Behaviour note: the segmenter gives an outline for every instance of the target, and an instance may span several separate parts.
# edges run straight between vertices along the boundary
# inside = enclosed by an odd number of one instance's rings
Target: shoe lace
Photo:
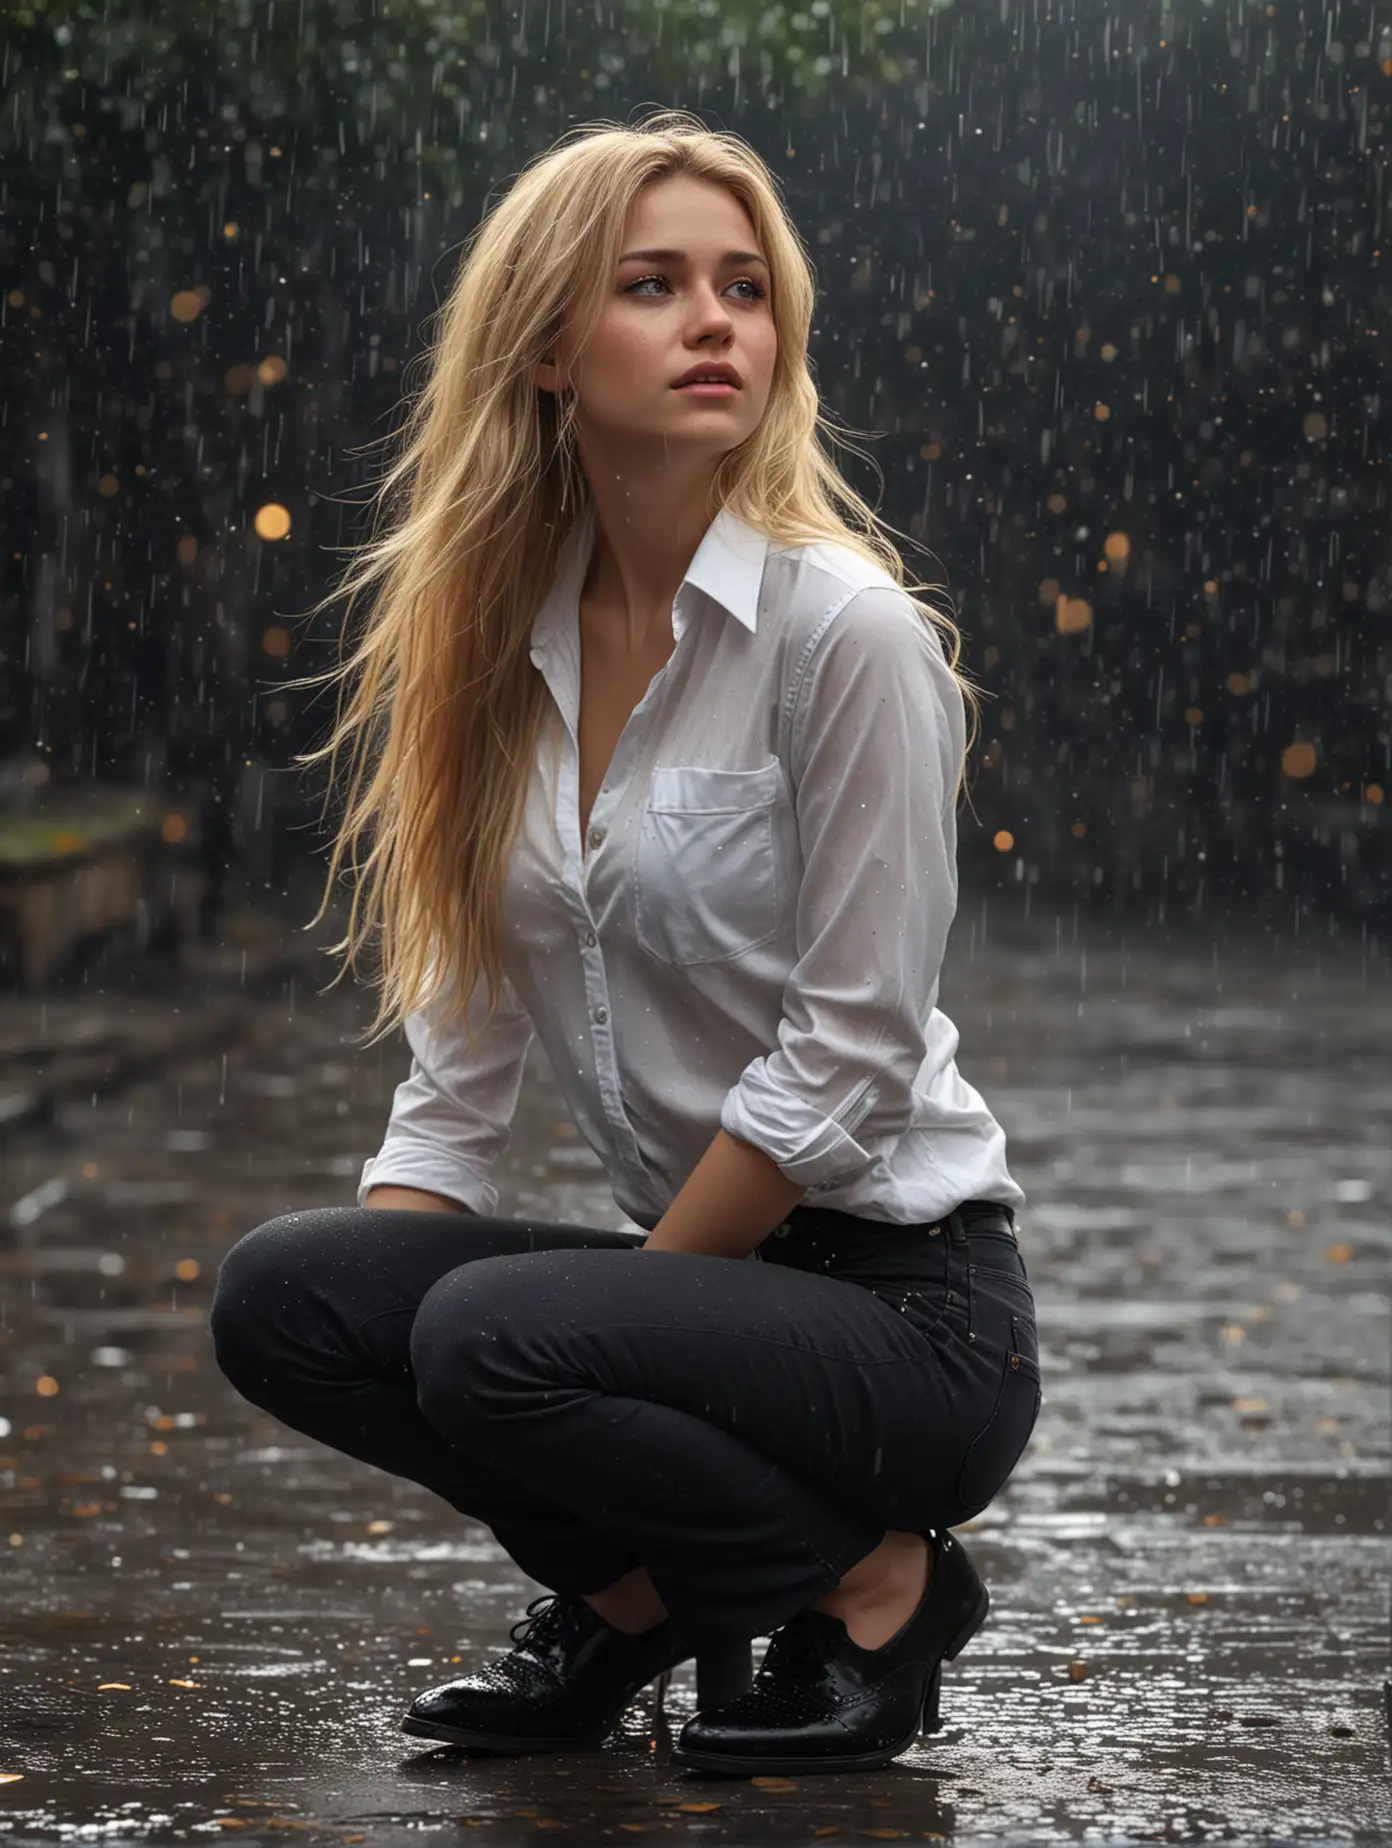
[[[509,1635],[514,1644],[519,1647],[533,1642],[543,1635],[555,1619],[561,1615],[561,1601],[558,1593],[546,1593],[527,1604],[525,1614],[510,1627]]]
[[[796,1680],[815,1675],[826,1661],[826,1640],[816,1625],[800,1622],[796,1616],[772,1635],[755,1680],[757,1686],[770,1686],[787,1679]]]

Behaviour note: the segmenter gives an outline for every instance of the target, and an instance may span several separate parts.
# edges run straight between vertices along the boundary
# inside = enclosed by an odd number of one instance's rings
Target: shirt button
[[[587,946],[593,946],[597,943],[596,933],[592,930],[586,930],[584,937],[584,941]]]
[[[588,842],[591,848],[597,848],[602,842],[605,836],[605,830],[601,827],[594,827],[589,831]]]
[[[596,1022],[602,1024],[606,1022],[608,1018],[608,1010],[602,1006],[595,1009],[594,1014],[594,1018]]]

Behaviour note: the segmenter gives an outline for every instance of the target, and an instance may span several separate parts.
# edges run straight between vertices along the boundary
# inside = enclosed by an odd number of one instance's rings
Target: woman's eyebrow
[[[686,252],[669,249],[643,249],[624,253],[620,258],[620,262],[635,260],[681,263],[687,261]],[[766,260],[756,251],[727,251],[720,260],[724,264],[739,264],[758,263],[767,268]]]

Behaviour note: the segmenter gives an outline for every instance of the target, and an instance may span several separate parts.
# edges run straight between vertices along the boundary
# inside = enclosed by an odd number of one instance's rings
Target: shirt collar
[[[677,598],[688,584],[707,595],[753,634],[757,632],[758,606],[768,542],[768,538],[723,508],[709,526],[689,565]],[[594,501],[588,501],[559,549],[553,581],[534,620],[531,637],[531,655],[535,661],[574,619],[593,548],[597,522]]]

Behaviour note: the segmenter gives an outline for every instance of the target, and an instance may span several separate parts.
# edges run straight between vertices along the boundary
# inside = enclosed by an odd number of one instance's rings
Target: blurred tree
[[[1392,38],[1244,0],[1184,24],[1153,0],[1123,23],[1099,0],[1063,14],[831,0],[786,9],[713,0],[626,0],[620,5],[225,0],[213,16],[57,0],[6,9],[3,366],[0,748],[41,741],[60,775],[132,774],[187,736],[239,773],[304,748],[320,717],[277,683],[325,664],[337,634],[310,635],[289,614],[325,588],[325,551],[356,537],[338,497],[369,478],[359,447],[398,415],[421,319],[438,304],[461,241],[521,163],[579,119],[629,119],[657,96],[745,134],[777,171],[819,272],[813,363],[831,415],[873,433],[873,459],[842,457],[855,484],[928,551],[907,558],[931,582],[941,561],[990,702],[961,839],[978,874],[1164,916],[1252,907],[1289,926],[1309,915],[1388,916],[1389,566],[1378,212]]]

